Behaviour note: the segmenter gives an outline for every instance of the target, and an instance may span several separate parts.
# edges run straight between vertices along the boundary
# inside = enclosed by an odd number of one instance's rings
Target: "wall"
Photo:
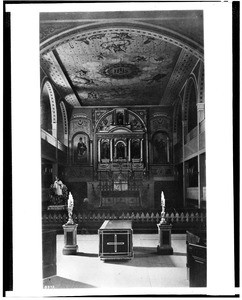
[[[179,186],[178,181],[155,181],[154,184],[154,204],[155,208],[160,208],[161,206],[161,191],[163,191],[166,201],[166,207],[169,208],[178,208],[182,207],[182,198],[180,193],[179,192]]]

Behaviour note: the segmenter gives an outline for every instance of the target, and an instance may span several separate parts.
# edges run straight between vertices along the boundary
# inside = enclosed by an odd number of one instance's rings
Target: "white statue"
[[[166,224],[165,215],[165,199],[163,191],[161,193],[161,208],[162,206],[161,219],[160,224]]]
[[[68,223],[67,221],[66,225],[73,225],[74,223],[72,216],[73,209],[74,205],[74,200],[72,195],[70,191],[68,199]]]
[[[56,176],[56,179],[54,183],[55,194],[59,196],[63,195],[62,191],[63,187],[63,184],[61,180]]]

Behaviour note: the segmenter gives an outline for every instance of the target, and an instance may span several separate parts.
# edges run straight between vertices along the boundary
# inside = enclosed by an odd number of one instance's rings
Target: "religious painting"
[[[108,140],[105,140],[101,142],[101,159],[110,159],[110,145]]]
[[[125,157],[125,151],[126,147],[123,141],[121,141],[117,143],[116,146],[116,158],[118,159],[122,158],[120,159],[125,159],[126,155]]]
[[[153,163],[159,164],[168,163],[169,163],[169,138],[167,134],[163,132],[157,132],[153,137],[152,141],[153,151]]]
[[[73,137],[72,143],[74,158],[74,163],[87,163],[88,161],[88,152],[89,148],[88,137],[86,134],[78,134]]]

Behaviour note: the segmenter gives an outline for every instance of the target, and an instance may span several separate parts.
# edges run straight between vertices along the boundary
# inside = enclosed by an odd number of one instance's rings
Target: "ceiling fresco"
[[[135,28],[113,27],[100,29],[92,30],[86,32],[78,31],[68,37],[59,40],[50,48],[46,51],[42,51],[41,58],[41,67],[62,94],[67,102],[74,106],[108,106],[157,105],[170,105],[177,93],[186,79],[181,73],[187,75],[195,66],[199,58],[187,48],[182,48],[180,43],[147,30],[139,30]]]

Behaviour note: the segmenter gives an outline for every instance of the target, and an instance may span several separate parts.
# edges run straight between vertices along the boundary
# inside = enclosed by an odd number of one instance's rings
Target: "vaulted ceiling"
[[[66,101],[73,106],[121,106],[144,105],[172,105],[190,73],[199,60],[203,60],[203,20],[201,11],[175,11],[159,12],[154,12],[72,13],[44,13],[40,15],[40,61],[42,73],[49,77],[55,88]]]

